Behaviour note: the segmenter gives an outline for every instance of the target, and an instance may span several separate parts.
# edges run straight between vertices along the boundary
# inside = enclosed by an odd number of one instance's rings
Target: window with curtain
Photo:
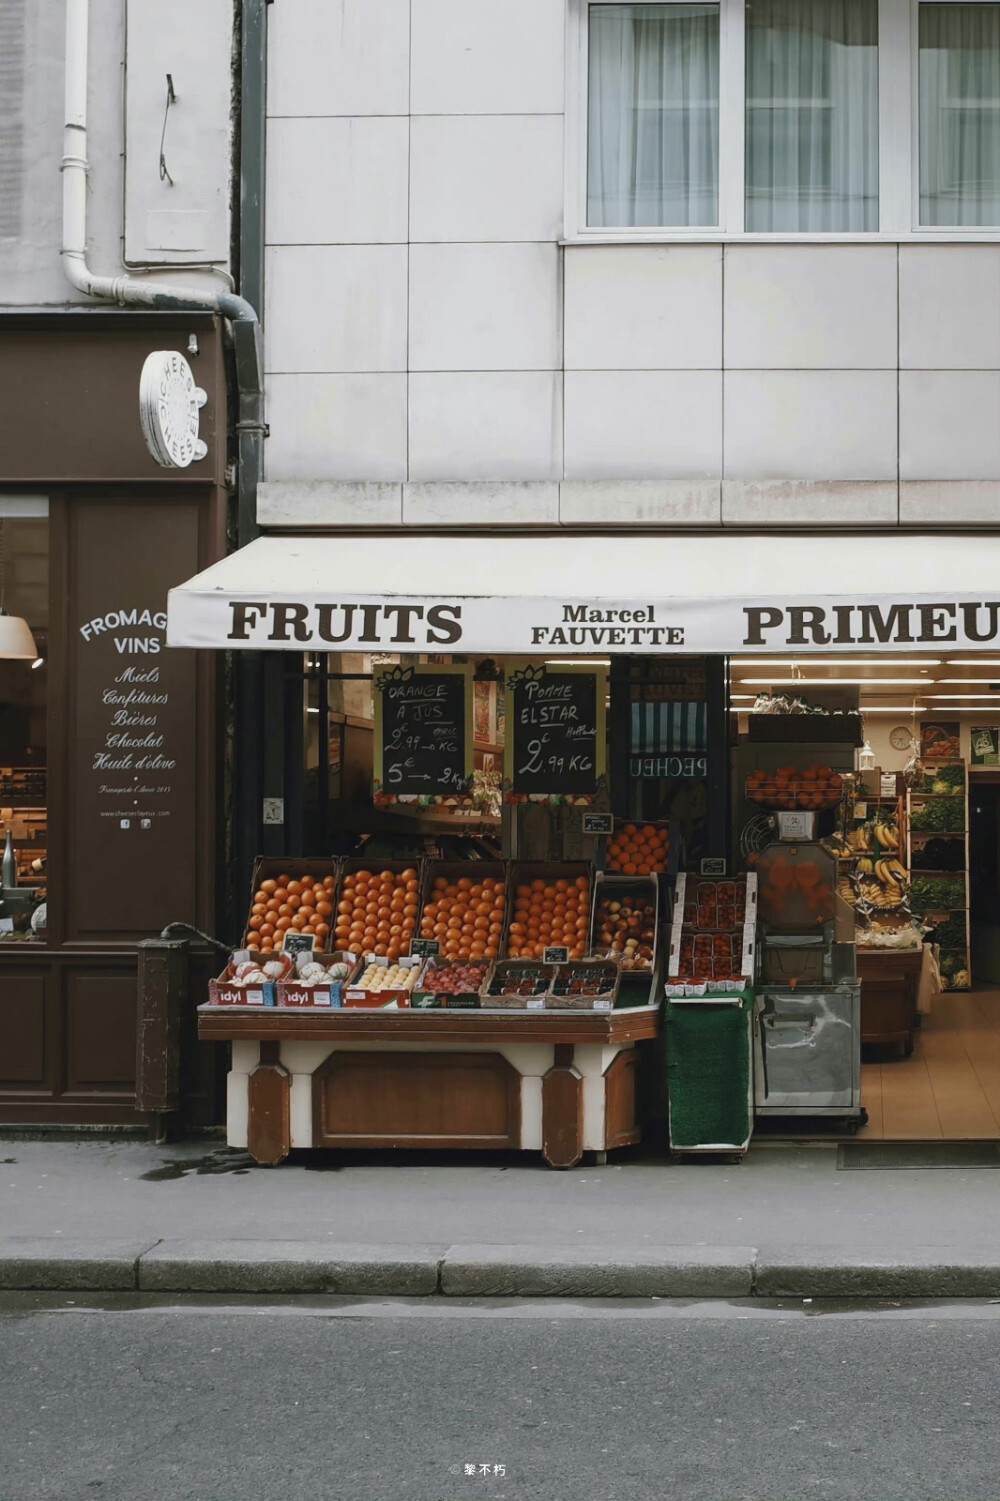
[[[933,3],[919,5],[919,170],[921,226],[1000,226],[1000,4]]]
[[[748,0],[746,7],[746,230],[768,232],[876,231],[878,226],[878,0]]]
[[[600,227],[677,227],[718,225],[719,207],[719,5],[679,4],[612,4],[591,6],[589,40],[588,225]]]

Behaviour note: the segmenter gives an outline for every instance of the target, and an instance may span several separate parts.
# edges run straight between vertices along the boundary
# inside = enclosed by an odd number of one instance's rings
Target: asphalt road
[[[1000,1307],[959,1305],[887,1311],[668,1305],[453,1307],[351,1304],[315,1298],[291,1306],[141,1307],[123,1297],[114,1308],[9,1296],[0,1305],[0,1501],[479,1501],[807,1501],[997,1501],[1000,1485]]]

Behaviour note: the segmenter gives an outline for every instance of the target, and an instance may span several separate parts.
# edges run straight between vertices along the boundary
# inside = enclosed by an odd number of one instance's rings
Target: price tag
[[[614,818],[613,814],[585,812],[582,815],[582,831],[584,835],[597,836],[609,836],[613,834],[614,828]]]
[[[527,1002],[526,1009],[537,1010],[544,1010],[545,1008],[544,998],[528,998]]]
[[[436,957],[440,956],[440,940],[415,938],[411,940],[411,956],[425,958]]]
[[[0,917],[0,933],[10,933],[14,932],[13,917]]]
[[[700,874],[707,877],[712,876],[718,877],[727,875],[727,862],[725,858],[719,857],[707,857],[700,860]]]
[[[857,820],[864,820],[868,818],[867,801],[857,801],[854,806],[854,818]]]
[[[569,960],[569,949],[565,946],[551,946],[544,949],[542,958],[542,962],[551,965],[559,965],[566,964]]]
[[[316,942],[316,936],[312,934],[307,934],[289,929],[284,932],[281,948],[283,952],[290,954],[306,954],[315,952]]]

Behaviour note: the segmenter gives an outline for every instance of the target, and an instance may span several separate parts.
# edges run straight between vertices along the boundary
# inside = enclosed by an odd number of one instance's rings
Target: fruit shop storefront
[[[893,537],[896,576],[909,580],[907,596],[887,596],[880,561],[849,536],[405,535],[266,536],[170,592],[169,644],[258,653],[266,689],[252,794],[240,807],[257,849],[236,878],[234,952],[198,1016],[202,1039],[229,1043],[228,1138],[268,1163],[306,1146],[494,1147],[538,1150],[557,1167],[640,1140],[644,1124],[666,1123],[674,1149],[744,1151],[753,1126],[862,1128],[859,990],[908,1007],[916,995],[927,923],[907,908],[902,771],[869,776],[880,712],[915,725],[924,679],[893,676],[893,662],[995,654],[1000,604],[989,596],[999,561],[996,537]],[[706,1115],[702,1063],[717,1052],[728,1063]],[[760,993],[788,1001],[763,1015]]]

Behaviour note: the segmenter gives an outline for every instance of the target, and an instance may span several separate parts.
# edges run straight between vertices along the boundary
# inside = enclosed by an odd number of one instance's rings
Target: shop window
[[[1000,226],[1000,5],[983,3],[929,3],[919,5],[919,71],[920,223],[931,226]]]
[[[44,515],[17,513],[37,509],[31,500],[24,503],[0,501],[0,583],[6,615],[26,620],[38,653],[36,660],[0,657],[0,853],[11,852],[16,879],[11,885],[9,856],[4,863],[3,904],[0,908],[0,942],[21,942],[44,939],[47,838],[47,648],[48,626],[48,522]]]

